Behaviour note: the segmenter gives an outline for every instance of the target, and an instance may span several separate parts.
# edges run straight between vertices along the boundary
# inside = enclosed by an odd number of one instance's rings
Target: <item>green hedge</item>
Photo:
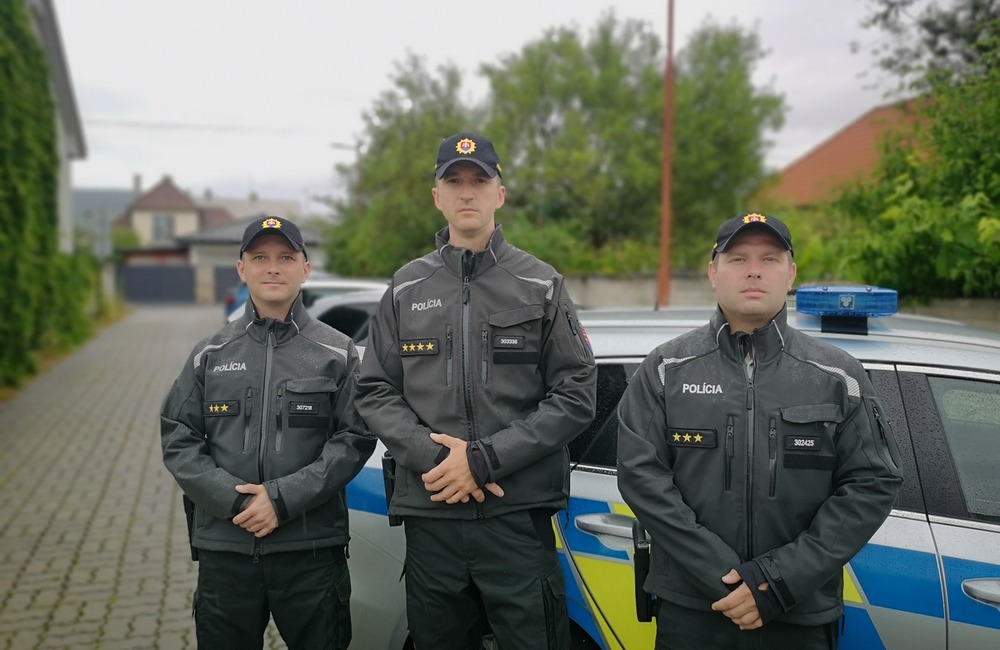
[[[3,310],[0,327],[0,384],[16,385],[34,371],[37,352],[72,345],[86,339],[90,332],[90,306],[98,275],[93,258],[87,254],[67,255],[58,251],[58,159],[55,109],[49,87],[49,76],[43,52],[34,35],[22,0],[0,0],[0,306]]]

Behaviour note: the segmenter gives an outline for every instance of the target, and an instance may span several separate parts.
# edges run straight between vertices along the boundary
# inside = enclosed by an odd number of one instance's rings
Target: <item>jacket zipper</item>
[[[872,410],[886,453],[887,459],[890,465],[896,468],[896,463],[892,456],[889,445],[885,428],[882,421],[880,413],[877,406],[873,405]]]
[[[731,491],[732,469],[732,464],[735,453],[734,428],[734,417],[730,415],[727,419],[727,423],[725,447],[726,452],[725,461],[725,491]]]
[[[451,386],[453,379],[453,334],[451,325],[448,325],[446,329],[446,385]]]
[[[268,408],[269,401],[267,397],[270,393],[271,374],[275,341],[273,330],[273,325],[269,325],[266,336],[266,345],[263,394],[258,447],[258,479],[260,483],[264,483],[265,472],[264,463],[266,448],[266,437],[269,417]],[[254,537],[254,546],[253,561],[258,563],[262,550],[262,540]]]
[[[753,464],[755,448],[754,384],[754,379],[744,359],[745,374],[747,381],[747,387],[746,404],[748,420],[746,470],[746,490],[745,499],[747,516],[746,531],[746,558],[754,557],[753,548],[753,524],[754,520],[753,505],[753,492],[754,488],[753,473]],[[751,343],[749,350],[750,355],[755,354]]]
[[[471,275],[474,265],[474,258],[471,251],[465,251],[462,259],[463,273],[463,298],[462,321],[462,354],[464,385],[464,399],[467,415],[467,433],[469,441],[476,440],[478,436],[476,429],[476,424],[473,395],[472,361],[470,357],[470,293]],[[482,505],[476,502],[477,519],[484,519],[485,517]]]
[[[484,385],[488,383],[488,329],[484,326],[481,332],[481,383]]]
[[[467,435],[469,441],[473,440],[475,435],[473,418],[472,383],[473,383],[469,348],[470,344],[469,337],[469,309],[467,300],[468,294],[468,278],[466,278],[466,288],[465,292],[466,300],[463,304],[462,329],[462,344],[461,348],[463,375],[463,394],[467,417]]]
[[[467,257],[463,257],[463,298],[462,321],[462,344],[463,394],[467,417],[467,431],[468,439],[472,441],[474,434],[474,424],[472,416],[472,385],[471,368],[469,356],[470,337],[469,328],[469,315],[470,281],[467,266]]]
[[[777,448],[776,421],[771,417],[769,425],[769,469],[770,477],[769,496],[774,498],[776,486],[776,456]]]
[[[270,393],[271,374],[273,358],[274,342],[274,332],[269,328],[266,337],[266,347],[265,358],[263,395],[258,446],[258,479],[260,483],[264,483],[265,471],[264,464],[266,449],[266,438],[269,425],[269,401],[267,397]]]
[[[283,396],[284,386],[278,388],[277,395],[276,428],[275,450],[276,452],[281,450],[283,425]]]
[[[746,548],[747,558],[753,557],[752,529],[754,521],[753,514],[753,492],[754,488],[753,473],[753,463],[755,447],[755,417],[752,401],[753,387],[751,382],[748,388],[748,410],[747,454],[746,465],[746,492],[745,497],[747,517],[746,534]]]
[[[251,415],[252,409],[252,387],[247,389],[245,401],[244,416],[245,423],[244,428],[244,436],[243,451],[246,452],[249,447]]]
[[[873,405],[872,407],[873,415],[876,421],[877,426],[881,437],[883,441],[887,441],[886,436],[885,430],[881,419],[879,411],[877,407]]]
[[[579,332],[572,316],[571,312],[568,308],[563,310],[568,322],[569,328],[575,340],[580,351],[585,358],[587,355],[587,346],[584,344],[583,339]]]

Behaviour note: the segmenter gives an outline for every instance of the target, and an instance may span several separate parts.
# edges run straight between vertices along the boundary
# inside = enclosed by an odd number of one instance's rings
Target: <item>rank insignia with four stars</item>
[[[438,339],[434,338],[428,338],[424,339],[400,340],[400,356],[434,355],[439,353],[439,348]]]

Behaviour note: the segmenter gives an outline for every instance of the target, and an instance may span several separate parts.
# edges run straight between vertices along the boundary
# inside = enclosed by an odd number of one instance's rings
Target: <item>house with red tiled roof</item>
[[[234,217],[223,207],[202,207],[176,185],[170,176],[166,175],[149,190],[140,193],[138,177],[136,181],[136,196],[114,223],[114,227],[132,229],[138,240],[138,247],[123,252],[123,264],[119,271],[126,299],[136,301],[210,302],[213,296],[212,275],[199,273],[191,261],[189,247],[183,239],[206,229],[216,228],[232,222]],[[208,277],[208,288],[199,289],[201,275]]]
[[[172,178],[168,175],[147,191],[138,195],[115,222],[115,227],[126,227],[135,231],[141,248],[160,248],[176,246],[178,238],[190,235],[205,229],[219,226],[232,221],[234,217],[223,207],[202,208],[186,193],[177,187]]]
[[[868,111],[783,169],[774,181],[757,192],[758,199],[769,204],[778,203],[796,207],[812,205],[830,199],[842,188],[864,180],[872,174],[880,160],[882,143],[891,135],[905,135],[913,129],[916,119],[911,101],[878,106]]]
[[[207,191],[203,200],[197,200],[177,186],[171,176],[167,175],[143,193],[139,175],[134,178],[134,198],[114,221],[113,227],[132,229],[138,240],[138,246],[122,252],[123,260],[119,273],[126,299],[136,301],[196,302],[204,304],[220,301],[227,288],[238,281],[235,265],[242,232],[250,219],[272,214],[297,218],[298,207],[295,202],[260,198],[252,193],[248,200],[217,198]],[[318,249],[319,258],[314,264],[323,260]],[[318,239],[309,243],[318,244]]]

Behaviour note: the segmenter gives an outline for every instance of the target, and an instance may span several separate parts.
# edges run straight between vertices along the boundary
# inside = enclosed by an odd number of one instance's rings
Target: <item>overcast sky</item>
[[[147,188],[166,174],[197,197],[209,188],[217,195],[245,197],[251,190],[268,197],[304,200],[308,195],[336,193],[333,164],[351,161],[351,154],[335,145],[353,142],[362,129],[361,115],[381,92],[389,89],[394,66],[411,52],[424,57],[430,68],[452,61],[466,71],[467,86],[475,87],[473,72],[479,63],[519,51],[526,42],[540,38],[547,28],[565,24],[589,30],[611,6],[618,17],[646,20],[665,42],[667,31],[667,0],[501,0],[493,3],[468,0],[283,0],[53,0],[89,149],[85,160],[74,163],[74,186],[130,188],[137,173]],[[863,73],[873,67],[869,54],[851,54],[851,42],[861,43],[865,53],[882,35],[860,27],[867,0],[675,0],[674,40],[676,53],[710,14],[717,22],[756,28],[769,54],[758,68],[756,81],[784,94],[789,107],[785,127],[776,134],[766,162],[775,169],[787,165],[873,107],[888,101]]]

